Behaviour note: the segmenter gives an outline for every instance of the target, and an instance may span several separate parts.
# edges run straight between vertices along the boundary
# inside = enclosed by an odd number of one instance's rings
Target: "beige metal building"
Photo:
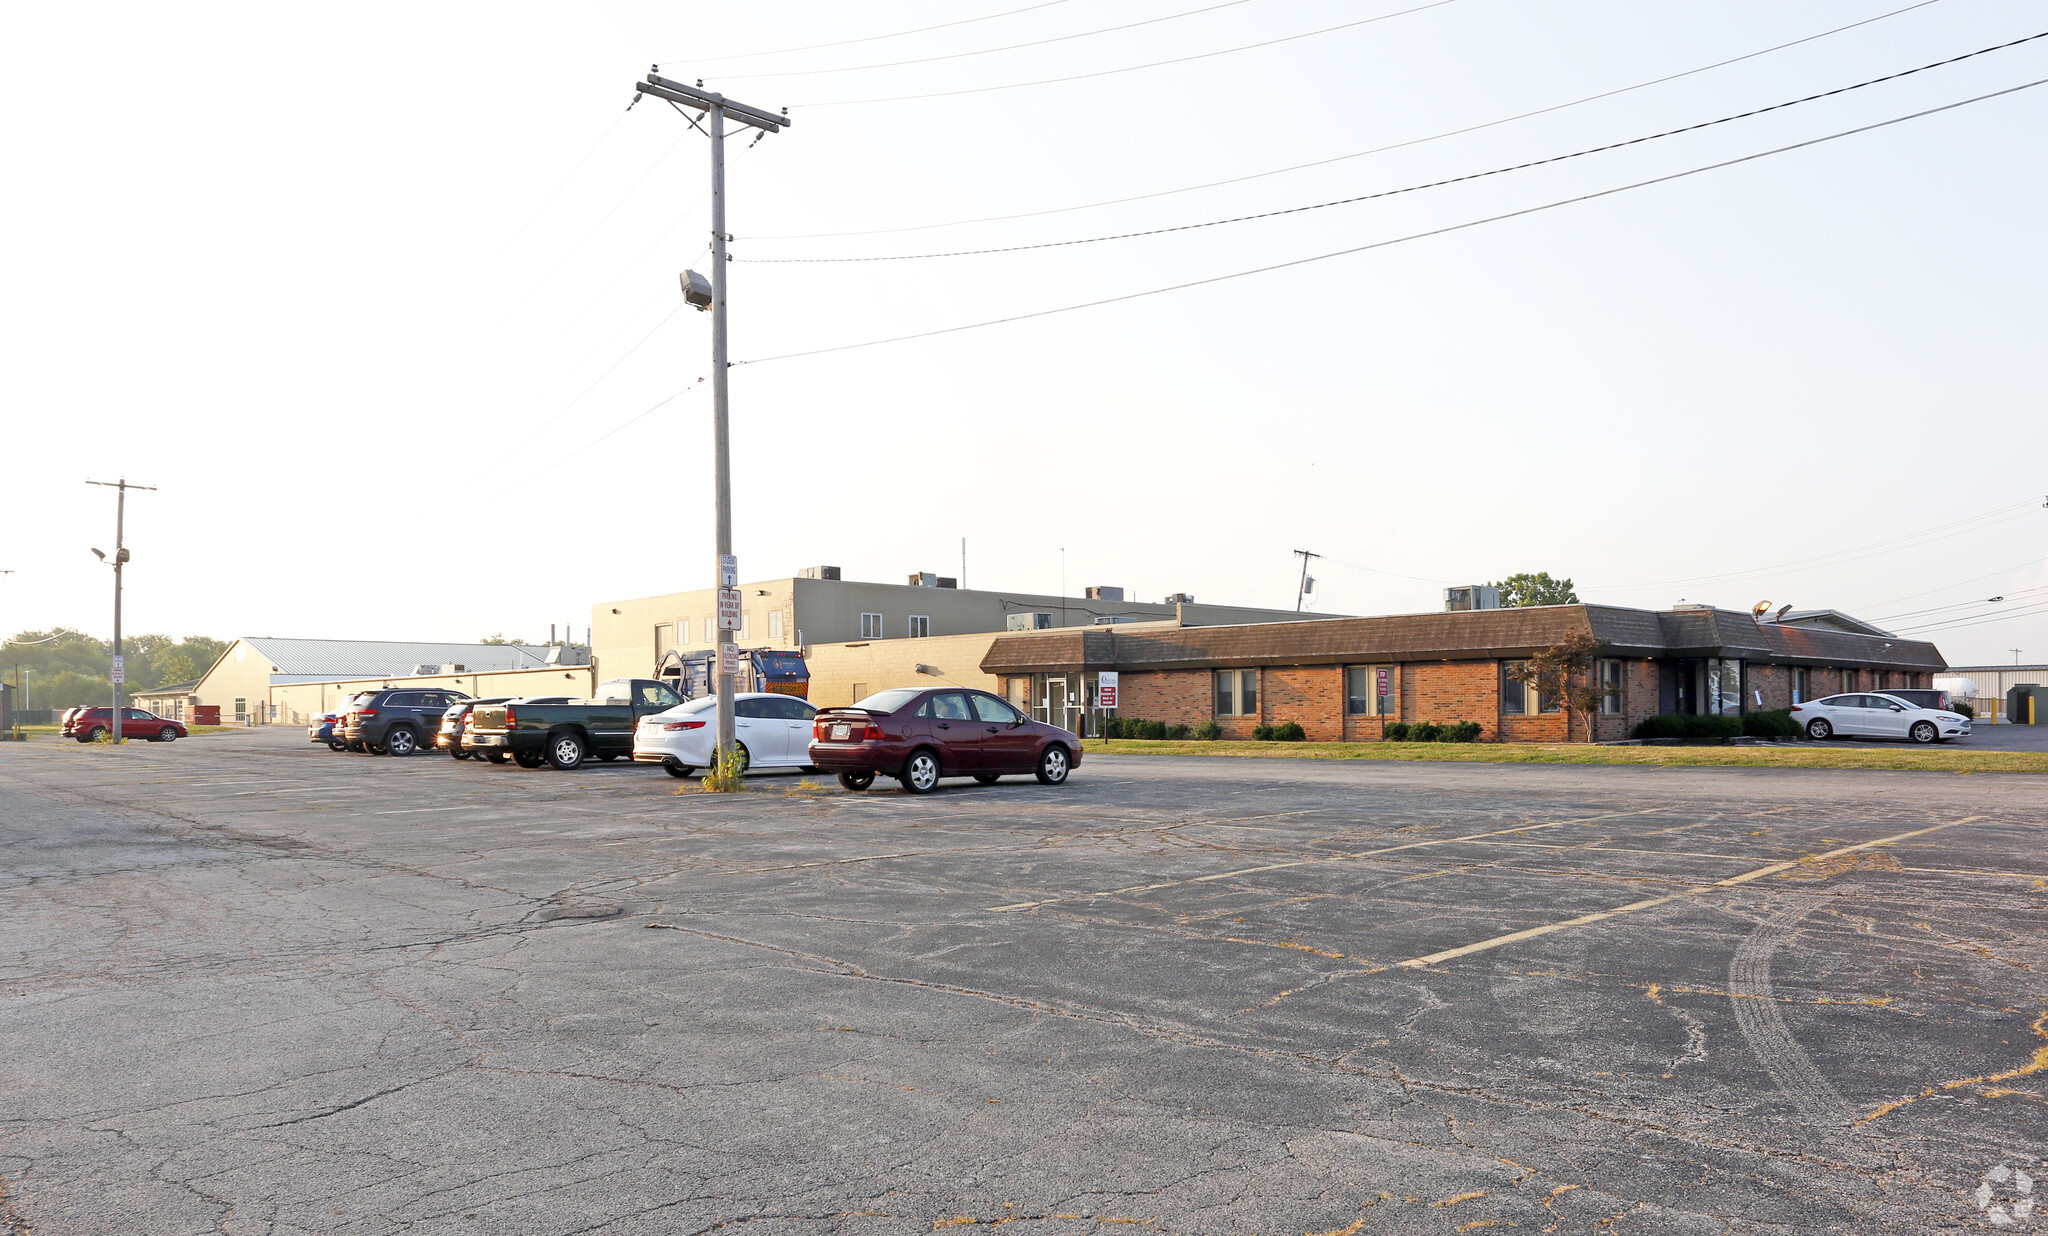
[[[1973,707],[1980,722],[1990,724],[2005,722],[2006,694],[2015,685],[2048,685],[2048,665],[2015,665],[1952,666],[1937,677],[1937,684],[1945,686],[1948,679],[1967,679],[1976,684],[1977,692]]]
[[[843,580],[836,567],[813,567],[796,576],[743,584],[738,644],[747,648],[804,649],[817,682],[826,646],[839,646],[849,651],[880,641],[928,640],[961,635],[1177,619],[1190,627],[1325,618],[1333,615],[1197,603],[1185,593],[1159,602],[1126,601],[1122,588],[1092,587],[1081,597],[960,589],[953,579],[922,572],[903,585]],[[707,588],[652,597],[597,603],[592,609],[591,646],[601,674],[606,678],[652,674],[669,650],[706,650],[716,645],[716,590]],[[891,665],[914,653],[868,653]],[[851,702],[820,695],[813,689],[813,702]]]
[[[525,645],[243,637],[234,641],[187,692],[153,692],[145,706],[162,715],[189,718],[193,706],[218,705],[223,724],[263,724],[283,720],[273,689],[299,684],[339,684],[412,677],[424,674],[475,676],[509,671],[568,667],[564,664],[588,660],[584,649]]]

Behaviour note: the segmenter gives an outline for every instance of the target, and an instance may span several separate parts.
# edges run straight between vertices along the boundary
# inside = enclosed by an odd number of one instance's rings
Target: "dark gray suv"
[[[369,753],[409,756],[434,740],[444,711],[454,704],[471,698],[464,693],[445,689],[391,688],[359,694],[351,703],[341,728],[344,739],[351,744],[360,742]]]

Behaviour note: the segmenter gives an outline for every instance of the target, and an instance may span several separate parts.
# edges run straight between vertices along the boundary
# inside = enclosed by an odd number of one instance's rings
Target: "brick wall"
[[[1344,700],[1344,669],[1340,666],[1310,666],[1306,667],[1274,667],[1263,671],[1262,714],[1271,722],[1298,721],[1303,727],[1308,741],[1340,741],[1345,737]]]
[[[1498,737],[1501,727],[1497,661],[1421,662],[1403,665],[1402,719],[1412,722],[1431,721],[1442,723],[1471,720],[1482,725],[1482,741]]]
[[[1206,670],[1185,671],[1126,672],[1119,675],[1120,703],[1118,715],[1128,718],[1197,725],[1212,718],[1212,674]],[[1248,737],[1251,720],[1247,719],[1246,733]]]

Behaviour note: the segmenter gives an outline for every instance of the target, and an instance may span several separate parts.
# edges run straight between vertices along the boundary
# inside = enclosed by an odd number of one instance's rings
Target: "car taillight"
[[[504,710],[504,724],[507,729],[513,728],[516,722],[516,714],[514,709],[508,704]]]
[[[368,717],[377,715],[377,710],[373,708],[364,708],[357,710],[355,715],[359,717]]]
[[[883,731],[877,723],[869,721],[862,736],[863,740],[870,741],[878,741],[884,738]]]
[[[1795,712],[1803,711],[1803,706],[1798,704],[1791,705],[1790,711]]]
[[[667,731],[673,731],[692,730],[705,727],[706,722],[701,720],[663,723],[662,728]]]

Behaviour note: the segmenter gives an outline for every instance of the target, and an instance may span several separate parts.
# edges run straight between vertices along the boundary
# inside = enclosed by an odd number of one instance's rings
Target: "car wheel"
[[[412,755],[417,749],[418,745],[416,736],[410,728],[405,726],[396,726],[389,731],[383,745],[385,753],[394,757],[402,757]]]
[[[586,750],[583,740],[573,733],[563,733],[552,737],[547,748],[547,760],[557,770],[572,770],[580,766],[585,760]]]
[[[452,759],[461,760],[467,757],[468,753],[462,750],[460,746],[456,744],[451,744],[448,748],[448,753]]]
[[[1932,722],[1923,720],[1912,725],[1909,732],[1912,741],[1921,744],[1930,744],[1936,742],[1939,737],[1938,727]]]
[[[1070,767],[1070,758],[1065,748],[1056,743],[1047,747],[1040,759],[1036,773],[1037,780],[1043,784],[1054,785],[1063,783],[1067,778]]]
[[[1812,739],[1818,741],[1825,741],[1832,737],[1833,731],[1831,723],[1824,719],[1816,719],[1809,722],[1806,728],[1807,735]]]
[[[347,751],[347,743],[340,741],[330,740],[327,744],[333,752],[342,753]]]
[[[693,771],[691,767],[673,759],[665,759],[662,763],[663,770],[672,777],[679,779],[686,779],[690,777]]]
[[[95,727],[88,730],[85,735],[81,740],[82,742],[91,743],[98,741],[100,735],[106,732],[102,727]]]
[[[857,792],[864,791],[870,787],[875,779],[875,772],[867,770],[859,771],[841,771],[837,773],[837,779],[840,785],[847,790]]]
[[[156,740],[162,742],[172,742],[178,737],[176,729],[168,726],[160,729]]]
[[[489,751],[481,753],[482,757],[493,764],[502,764],[506,762],[508,757],[503,751]]]
[[[988,773],[975,774],[974,779],[981,784],[986,785],[995,783],[999,780],[1000,774]]]
[[[540,753],[526,752],[514,752],[512,758],[519,767],[529,769],[536,769],[546,762],[546,757]]]
[[[931,793],[937,786],[941,772],[941,766],[935,753],[928,749],[918,749],[907,759],[899,776],[899,780],[906,792],[919,795]]]

